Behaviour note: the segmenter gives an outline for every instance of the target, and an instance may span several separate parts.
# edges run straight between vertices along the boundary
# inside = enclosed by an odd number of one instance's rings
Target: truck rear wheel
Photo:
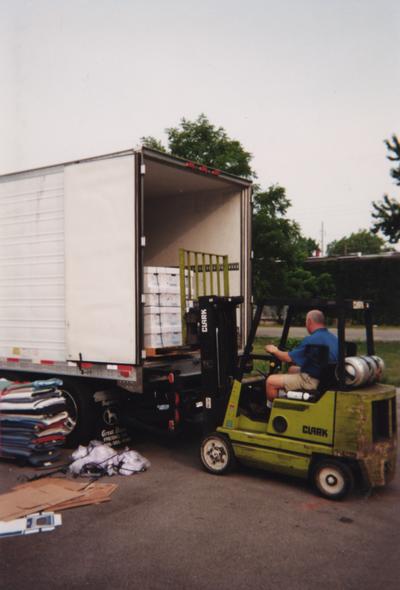
[[[60,388],[66,400],[67,409],[69,416],[68,420],[71,431],[67,438],[66,447],[73,448],[81,444],[87,444],[93,438],[95,422],[95,406],[93,398],[93,393],[88,386],[81,381],[65,380]]]
[[[230,471],[235,467],[236,461],[232,445],[228,437],[225,436],[218,433],[213,433],[213,434],[206,436],[201,443],[200,452],[200,457],[203,467],[212,474],[221,475]]]
[[[344,498],[350,493],[354,486],[354,477],[351,468],[345,463],[339,461],[331,460],[321,460],[313,466],[312,475],[312,479],[315,486],[319,493],[326,498],[333,500],[339,500]]]

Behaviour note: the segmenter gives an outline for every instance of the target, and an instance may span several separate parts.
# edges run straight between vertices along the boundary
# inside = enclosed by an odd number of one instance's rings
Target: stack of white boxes
[[[146,348],[162,348],[182,345],[182,329],[180,283],[180,276],[178,268],[170,267],[145,267],[144,272],[144,294],[145,298],[144,317],[144,343]]]

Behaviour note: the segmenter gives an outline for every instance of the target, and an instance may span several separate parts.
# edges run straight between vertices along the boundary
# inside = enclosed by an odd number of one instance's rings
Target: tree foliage
[[[252,157],[251,153],[245,150],[241,143],[237,140],[229,138],[225,130],[212,124],[204,114],[200,114],[193,122],[183,117],[178,126],[167,128],[168,148],[166,149],[160,141],[150,136],[142,138],[142,143],[147,147],[167,151],[175,156],[202,163],[214,168],[249,179],[255,178],[256,176],[250,165]]]
[[[360,230],[357,232],[353,233],[346,237],[330,242],[327,247],[327,256],[343,256],[361,252],[361,254],[377,254],[386,251],[389,249],[383,239],[379,236],[374,234],[367,230]]]
[[[382,201],[372,202],[373,208],[372,217],[376,220],[372,228],[373,233],[381,232],[388,238],[390,243],[397,243],[400,239],[400,202],[384,194]],[[395,167],[391,169],[391,175],[397,185],[400,186],[400,144],[396,135],[392,135],[392,144],[389,140],[385,140],[385,144],[389,152],[387,157],[390,161],[399,163]]]
[[[257,300],[268,297],[294,297],[331,296],[334,292],[334,286],[328,274],[321,277],[316,277],[310,272],[302,268],[303,261],[318,247],[314,240],[302,236],[299,225],[286,217],[290,204],[284,188],[278,185],[272,185],[265,191],[256,193],[254,199],[253,233],[254,255],[254,294]]]
[[[143,146],[153,149],[158,151],[165,152],[167,151],[161,141],[152,136],[146,136],[141,138],[141,142]]]

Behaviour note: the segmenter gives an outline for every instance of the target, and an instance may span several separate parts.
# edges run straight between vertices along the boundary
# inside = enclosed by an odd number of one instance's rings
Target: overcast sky
[[[393,185],[383,140],[396,133],[400,138],[400,0],[200,0],[146,0],[0,0],[0,56],[1,78],[0,107],[0,174],[136,146],[143,135],[152,135],[164,139],[164,128],[177,125],[181,117],[194,118],[203,111],[214,124],[223,126],[231,137],[237,138],[254,156],[253,165],[264,187],[276,182],[284,186],[293,205],[289,215],[300,223],[305,234],[319,240],[323,221],[325,229],[325,243],[370,225],[371,201],[388,192],[399,199],[400,189]]]

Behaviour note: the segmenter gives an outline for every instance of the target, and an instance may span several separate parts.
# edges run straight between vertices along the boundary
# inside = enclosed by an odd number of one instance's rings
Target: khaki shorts
[[[309,391],[316,390],[319,384],[319,380],[310,376],[309,374],[305,373],[295,373],[291,374],[282,374],[283,379],[284,387],[286,391],[293,391],[304,390]]]

